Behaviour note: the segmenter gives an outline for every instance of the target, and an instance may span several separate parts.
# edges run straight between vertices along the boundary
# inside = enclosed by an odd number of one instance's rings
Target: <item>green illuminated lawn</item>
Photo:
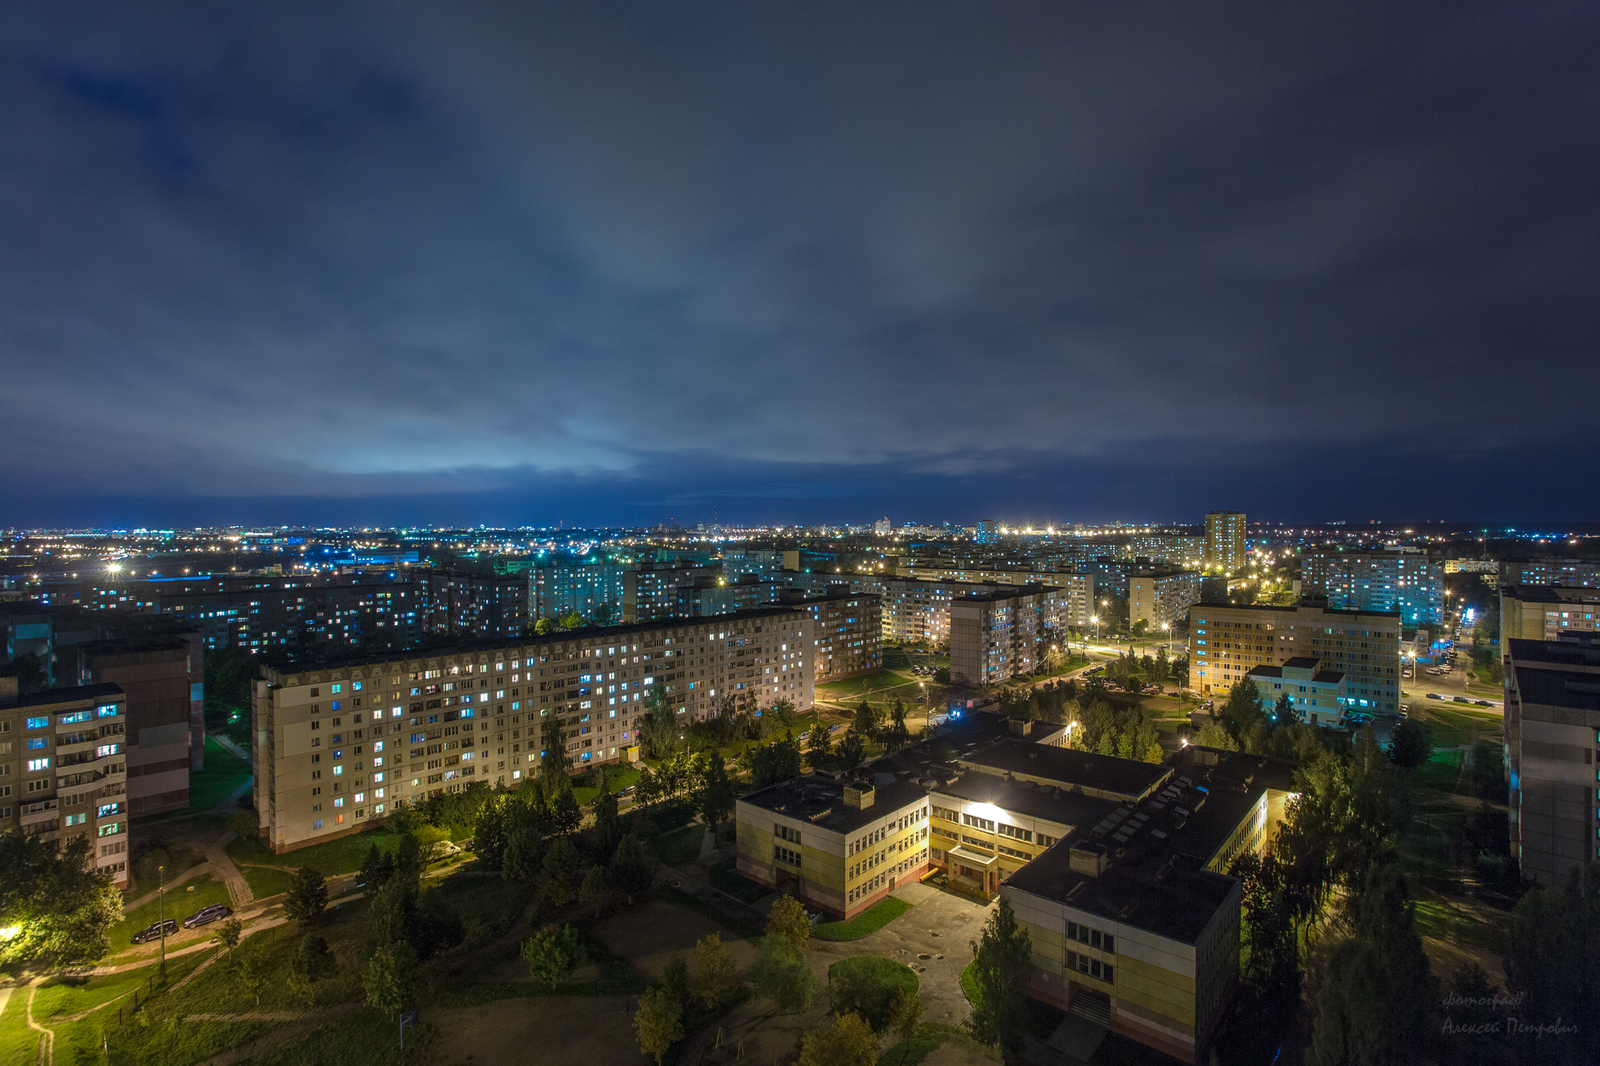
[[[818,939],[833,941],[846,941],[859,939],[882,928],[899,916],[912,909],[912,905],[898,898],[890,896],[848,921],[819,923],[815,928],[814,933]]]

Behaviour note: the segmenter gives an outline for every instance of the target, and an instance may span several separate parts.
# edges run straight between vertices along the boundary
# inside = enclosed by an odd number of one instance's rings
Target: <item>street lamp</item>
[[[1170,658],[1172,654],[1172,646],[1171,623],[1163,623],[1162,628],[1167,632],[1168,638],[1168,653]]]
[[[1100,638],[1099,625],[1099,620],[1098,615],[1091,616],[1091,622],[1095,624],[1096,628],[1096,637],[1097,643]]]

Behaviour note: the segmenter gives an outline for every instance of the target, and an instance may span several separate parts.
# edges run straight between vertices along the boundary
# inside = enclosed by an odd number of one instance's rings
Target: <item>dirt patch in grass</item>
[[[430,1042],[422,1061],[434,1066],[460,1066],[531,1061],[636,1064],[654,1063],[639,1051],[632,1019],[635,999],[629,995],[585,999],[577,1010],[570,999],[509,999],[463,1009],[425,1011],[428,1023],[443,1036]]]
[[[668,958],[675,952],[682,952],[688,960],[698,940],[714,932],[721,934],[724,943],[728,944],[735,964],[742,969],[750,965],[755,956],[754,946],[747,940],[704,915],[670,903],[651,901],[637,908],[621,912],[603,921],[595,930],[596,937],[611,951],[652,980],[659,980]]]

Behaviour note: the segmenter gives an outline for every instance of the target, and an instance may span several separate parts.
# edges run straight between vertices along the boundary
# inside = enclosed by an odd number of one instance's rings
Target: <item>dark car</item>
[[[175,919],[168,919],[163,922],[154,923],[133,935],[131,943],[140,944],[161,938],[164,926],[166,936],[175,935],[178,931],[179,925]]]
[[[234,912],[226,905],[219,904],[206,907],[182,921],[184,928],[195,928],[231,916]]]
[[[1441,694],[1431,692],[1426,694],[1426,698],[1430,699],[1439,700],[1443,700],[1444,698]]]
[[[1479,707],[1492,707],[1495,705],[1490,701],[1481,699],[1477,699],[1472,702]]]

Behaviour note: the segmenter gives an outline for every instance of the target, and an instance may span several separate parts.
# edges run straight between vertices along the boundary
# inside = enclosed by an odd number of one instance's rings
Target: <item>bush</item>
[[[897,994],[916,995],[919,983],[916,973],[903,964],[878,956],[858,956],[835,963],[829,970],[829,992],[832,1009],[836,1014],[857,1013],[876,1031],[884,1030],[892,1020]]]

